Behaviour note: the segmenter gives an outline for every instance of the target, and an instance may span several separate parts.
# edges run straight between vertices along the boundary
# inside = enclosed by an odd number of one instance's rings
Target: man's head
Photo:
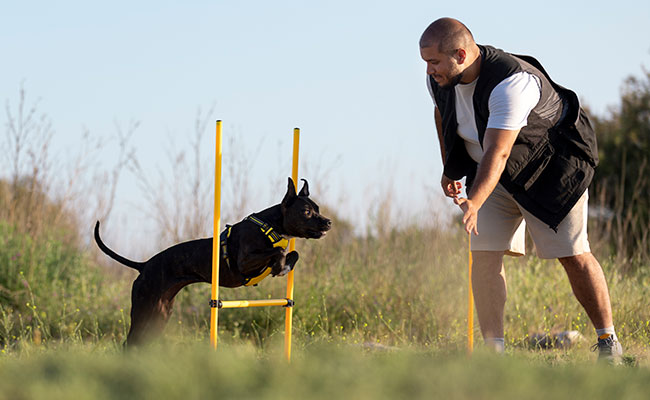
[[[452,87],[459,83],[464,76],[465,70],[470,67],[479,55],[479,50],[469,29],[459,21],[451,18],[441,18],[429,25],[423,33],[420,39],[420,50],[422,58],[427,62],[427,74],[432,76],[441,87]],[[470,81],[476,79],[474,75]]]

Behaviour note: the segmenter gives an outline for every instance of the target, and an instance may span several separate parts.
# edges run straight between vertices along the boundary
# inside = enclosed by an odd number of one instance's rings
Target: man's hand
[[[448,197],[457,198],[461,191],[462,187],[462,183],[454,180],[450,179],[443,174],[442,177],[441,184],[444,194]]]
[[[464,214],[463,218],[463,222],[465,225],[465,230],[469,233],[473,230],[477,236],[478,235],[477,226],[477,217],[478,209],[470,199],[457,197],[460,195],[462,187],[462,183],[451,179],[442,174],[441,184],[443,191],[447,197],[453,198],[455,204],[459,205]]]
[[[479,163],[474,183],[468,194],[468,198],[460,198],[453,195],[455,204],[459,205],[464,214],[463,221],[467,233],[473,232],[478,236],[477,221],[478,211],[497,185],[518,134],[520,130],[507,130],[488,128],[485,133],[483,144],[484,154],[480,163]]]
[[[476,235],[478,235],[477,224],[478,207],[476,207],[473,201],[469,199],[454,197],[454,203],[458,205],[464,213],[462,221],[465,226],[465,230],[468,234],[472,232]]]

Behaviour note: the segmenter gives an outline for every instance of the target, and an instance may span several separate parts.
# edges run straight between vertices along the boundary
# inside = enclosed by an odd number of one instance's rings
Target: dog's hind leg
[[[126,345],[135,345],[143,343],[148,331],[154,312],[154,306],[155,300],[143,293],[143,288],[142,275],[133,282],[131,305],[131,324],[129,332],[127,336]]]
[[[151,323],[151,332],[157,335],[162,333],[173,311],[173,307],[176,294],[184,287],[192,283],[196,283],[195,278],[190,280],[181,280],[170,286],[167,289],[159,298],[154,307],[153,317]]]
[[[133,303],[131,311],[131,326],[126,341],[128,345],[139,345],[154,337],[158,336],[163,330],[169,317],[171,308],[173,304],[173,300],[168,302],[161,299],[148,301]]]
[[[181,289],[189,284],[197,282],[196,278],[181,279],[163,289],[159,289],[155,291],[142,289],[146,286],[143,281],[139,278],[134,282],[132,294],[131,323],[131,327],[127,339],[127,345],[137,345],[143,343],[148,339],[152,338],[161,334],[165,327],[172,313],[175,296]]]

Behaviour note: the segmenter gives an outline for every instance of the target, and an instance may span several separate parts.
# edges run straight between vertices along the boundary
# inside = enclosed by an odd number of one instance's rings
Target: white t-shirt
[[[505,79],[496,86],[490,95],[488,104],[489,112],[487,128],[510,130],[517,130],[527,125],[527,119],[531,111],[537,104],[541,96],[541,87],[538,78],[528,72],[519,72]],[[479,163],[483,155],[483,150],[480,145],[475,120],[473,102],[473,96],[478,78],[469,84],[459,84],[455,86],[455,102],[459,136],[464,139],[465,145],[468,153],[473,160]],[[434,98],[432,89],[430,85],[430,81],[427,76],[427,84],[432,98]]]

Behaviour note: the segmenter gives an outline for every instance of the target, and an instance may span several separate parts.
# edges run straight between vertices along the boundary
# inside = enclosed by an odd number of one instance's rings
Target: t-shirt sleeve
[[[435,100],[435,98],[432,87],[431,88],[431,83],[429,75],[426,75],[426,82],[427,88],[435,106],[437,106]]]
[[[505,79],[496,86],[490,95],[488,104],[489,110],[489,115],[487,128],[491,128],[509,130],[517,130],[527,125],[527,119],[531,111],[538,103],[541,96],[541,90],[539,81],[537,77],[527,72],[519,72]]]

